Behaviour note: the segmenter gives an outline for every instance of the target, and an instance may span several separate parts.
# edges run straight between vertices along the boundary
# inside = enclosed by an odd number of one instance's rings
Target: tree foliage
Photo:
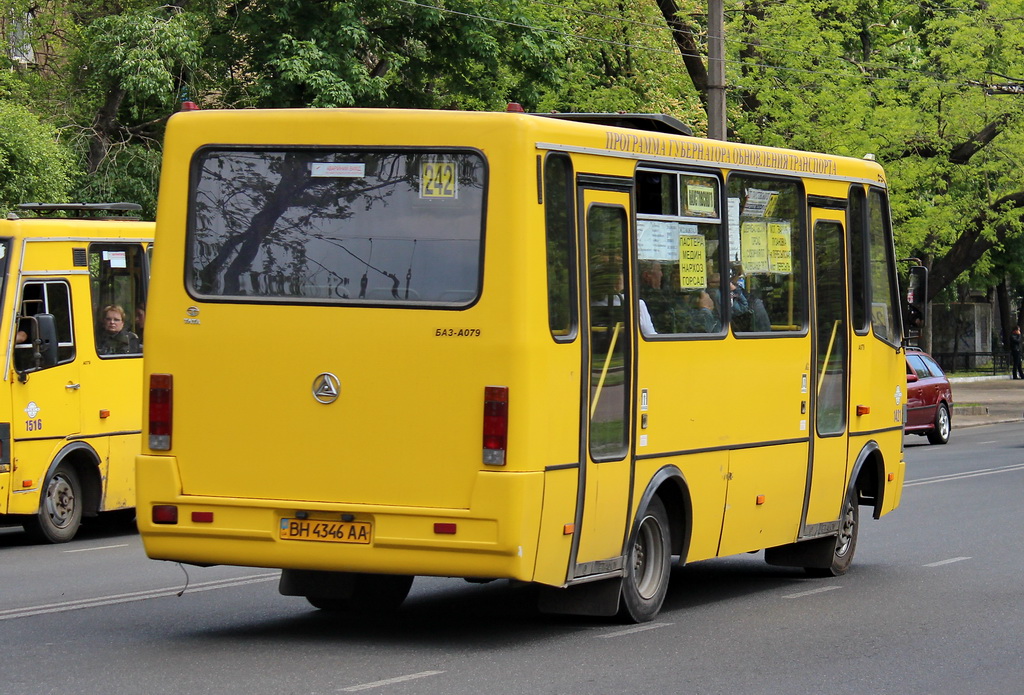
[[[2,205],[22,196],[71,196],[83,200],[131,199],[154,213],[163,124],[184,98],[207,108],[294,107],[376,107],[500,109],[510,100],[540,111],[640,111],[670,113],[704,133],[707,80],[707,3],[691,0],[173,0],[0,0],[0,29],[7,49],[0,65],[0,127],[19,132],[0,143]],[[1024,274],[1014,259],[1022,243],[1024,119],[1018,106],[1024,95],[1024,18],[1018,0],[792,0],[730,0],[725,6],[729,136],[733,140],[856,156],[873,153],[887,169],[900,256],[922,257],[932,268],[932,294],[959,283],[1024,283]],[[37,172],[24,172],[41,158],[54,163]]]

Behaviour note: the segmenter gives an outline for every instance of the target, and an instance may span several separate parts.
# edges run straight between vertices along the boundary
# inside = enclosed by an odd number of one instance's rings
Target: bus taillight
[[[151,374],[150,379],[149,406],[149,448],[153,450],[169,450],[171,445],[173,406],[173,377],[169,374]]]
[[[508,387],[492,386],[486,386],[485,391],[483,426],[483,463],[493,465],[505,465],[508,427]]]

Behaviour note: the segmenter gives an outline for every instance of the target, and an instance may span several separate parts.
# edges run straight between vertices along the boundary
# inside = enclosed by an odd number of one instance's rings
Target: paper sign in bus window
[[[705,217],[714,217],[717,215],[716,194],[716,187],[689,183],[685,187],[685,191],[684,210],[687,215]]]
[[[420,198],[457,198],[458,188],[456,165],[455,161],[437,161],[425,160],[421,162],[420,181]]]
[[[685,234],[697,234],[697,225],[687,224],[671,221],[643,219],[638,219],[636,223],[637,233],[638,259],[643,260],[653,260],[671,262],[679,260],[679,236]]]
[[[102,251],[102,259],[108,262],[111,268],[127,268],[126,251]]]
[[[746,273],[768,273],[770,269],[768,254],[768,237],[767,224],[763,222],[744,222],[741,229],[741,248],[742,264]]]
[[[310,176],[316,178],[361,178],[365,176],[365,163],[351,162],[347,163],[343,162],[336,163],[326,162],[312,162],[310,165]]]
[[[778,192],[758,189],[748,189],[742,215],[748,217],[769,217],[773,216],[778,196]]]
[[[768,238],[768,259],[770,272],[780,274],[791,274],[793,270],[791,239],[791,224],[787,222],[767,222]]]
[[[707,273],[705,239],[702,235],[683,234],[679,236],[678,244],[679,254],[680,289],[702,289],[707,287]]]
[[[729,259],[731,263],[741,263],[740,227],[740,198],[731,197],[727,199],[728,215]]]

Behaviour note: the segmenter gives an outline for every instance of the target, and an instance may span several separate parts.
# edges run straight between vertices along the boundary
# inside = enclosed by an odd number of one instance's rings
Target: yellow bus
[[[64,542],[73,539],[83,519],[107,511],[131,518],[135,504],[134,463],[141,448],[143,384],[141,351],[148,279],[148,255],[153,241],[154,223],[139,221],[135,214],[142,208],[132,203],[26,204],[0,221],[0,295],[4,319],[0,324],[0,340],[5,347],[4,396],[0,400],[0,524],[20,524],[39,541]]]
[[[532,581],[542,610],[650,620],[665,598],[671,565],[766,549],[766,561],[830,575],[845,572],[854,554],[861,506],[878,518],[898,506],[904,473],[902,446],[905,377],[901,315],[884,172],[874,161],[697,139],[668,117],[325,109],[206,111],[175,114],[168,126],[157,221],[161,249],[155,260],[145,369],[148,430],[137,468],[140,531],[149,557],[180,562],[282,568],[280,590],[327,610],[352,611],[397,606],[416,575]]]

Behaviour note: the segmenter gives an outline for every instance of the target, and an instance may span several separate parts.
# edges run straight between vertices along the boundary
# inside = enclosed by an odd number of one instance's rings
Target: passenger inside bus
[[[119,305],[108,305],[104,307],[102,325],[97,335],[96,347],[98,355],[114,355],[141,354],[140,340],[136,334],[128,330],[125,325],[126,315],[124,309]]]

